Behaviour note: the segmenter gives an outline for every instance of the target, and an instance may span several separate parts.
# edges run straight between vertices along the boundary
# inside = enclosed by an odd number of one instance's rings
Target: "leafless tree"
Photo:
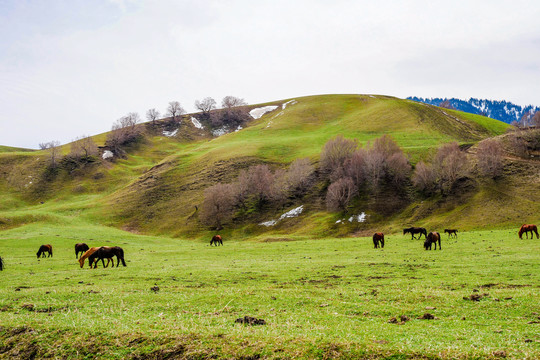
[[[225,96],[222,100],[221,107],[225,109],[229,109],[235,107],[244,106],[248,103],[244,101],[244,99],[232,96]]]
[[[488,139],[481,142],[478,146],[477,153],[478,169],[482,175],[488,177],[495,178],[501,174],[503,169],[503,151],[502,147],[498,141],[494,139]]]
[[[326,198],[326,203],[328,211],[334,211],[345,210],[356,193],[356,188],[352,179],[348,177],[337,180],[328,187]]]
[[[311,183],[311,176],[314,172],[314,168],[311,164],[309,158],[300,158],[302,159],[297,159],[291,163],[288,170],[285,175],[285,180],[287,189],[293,196],[297,196],[301,195],[307,191]],[[276,173],[276,178],[280,178],[277,175]]]
[[[366,169],[366,150],[362,148],[355,150],[351,157],[346,160],[344,167],[345,171],[345,175],[351,178],[355,184],[356,188],[360,189],[365,183],[367,178]]]
[[[167,116],[171,117],[173,122],[177,122],[177,116],[179,116],[183,114],[185,114],[185,110],[182,107],[178,101],[171,101],[168,106],[167,109]]]
[[[105,143],[113,152],[120,153],[121,151],[121,146],[128,144],[135,141],[139,138],[141,134],[141,130],[136,126],[140,121],[140,116],[136,113],[133,112],[119,119],[114,123],[112,127],[112,131],[108,135]]]
[[[40,149],[44,150],[48,150],[50,162],[50,167],[52,168],[56,168],[58,164],[58,161],[61,155],[60,142],[55,140],[56,141],[52,141],[44,143],[40,143],[39,145]]]
[[[452,142],[454,143],[446,144],[439,148],[433,163],[433,167],[439,183],[439,187],[442,193],[450,191],[458,179],[467,176],[470,169],[466,154],[460,150],[457,142]]]
[[[393,153],[390,157],[386,159],[386,166],[388,175],[392,180],[393,184],[397,186],[403,185],[410,175],[411,171],[411,166],[407,158],[400,148],[400,152]]]
[[[532,119],[532,125],[537,126],[535,127],[540,128],[540,111],[539,111],[535,113]]]
[[[455,107],[452,106],[449,100],[446,100],[442,102],[437,106],[448,109],[455,110]]]
[[[384,154],[372,148],[366,152],[365,161],[365,172],[367,181],[370,185],[372,191],[374,192],[378,191],[381,180],[385,173],[385,159]]]
[[[73,142],[71,144],[71,149],[70,156],[81,158],[87,158],[91,156],[98,156],[98,147],[90,136],[83,135],[82,137],[78,138]]]
[[[339,135],[334,138],[327,141],[321,153],[320,160],[322,171],[332,177],[332,173],[342,172],[345,161],[351,157],[356,150],[358,145],[356,140],[347,139],[340,135]]]
[[[229,184],[223,184],[219,183],[206,189],[204,193],[204,199],[201,208],[200,218],[202,222],[209,226],[212,226],[218,229],[218,230],[222,228],[222,224],[227,221],[232,217],[235,203],[233,185]]]
[[[391,135],[385,134],[380,137],[375,139],[371,148],[374,151],[381,153],[385,159],[389,159],[393,154],[398,153],[402,153],[402,151],[398,144],[394,140]],[[368,147],[370,146],[368,143]]]
[[[414,186],[424,193],[428,195],[432,193],[435,188],[436,176],[434,171],[431,165],[426,164],[420,160],[416,165],[412,180]]]
[[[147,110],[146,114],[146,118],[147,120],[152,122],[152,124],[155,124],[155,122],[160,116],[160,112],[154,108]]]
[[[202,112],[204,113],[202,114],[207,114],[211,111],[215,109],[217,104],[215,100],[211,97],[207,97],[202,100],[203,101],[196,100],[195,103],[195,107]]]

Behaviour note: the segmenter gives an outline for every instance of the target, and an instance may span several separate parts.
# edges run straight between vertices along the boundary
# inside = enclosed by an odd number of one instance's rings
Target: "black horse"
[[[419,239],[420,239],[422,234],[426,237],[427,237],[427,232],[425,228],[417,227],[413,227],[409,228],[403,229],[403,233],[404,235],[408,233],[410,233],[412,237],[412,239],[416,239],[414,235],[419,233],[420,234],[418,238]]]
[[[374,248],[378,248],[380,244],[381,249],[382,248],[384,248],[384,234],[380,232],[373,234],[373,240]]]
[[[444,233],[448,233],[449,238],[450,237],[454,237],[457,238],[457,234],[458,230],[456,229],[446,229],[445,228]]]
[[[1,272],[4,268],[4,262],[2,258],[0,256],[0,270]]]
[[[53,256],[52,245],[48,244],[46,245],[41,245],[36,255],[39,260],[40,256],[45,257],[51,257]],[[48,253],[48,256],[46,256],[46,253]]]
[[[88,249],[89,251],[89,247],[87,244],[83,243],[77,243],[76,245],[75,243],[75,248],[76,258],[79,258],[79,253],[81,253],[81,257]]]
[[[431,250],[432,244],[435,244],[435,251],[437,248],[437,241],[439,245],[439,250],[442,250],[441,246],[441,242],[440,235],[438,232],[430,232],[427,236],[424,245],[425,250]]]
[[[101,260],[104,268],[106,267],[104,261],[104,259],[112,260],[112,267],[114,267],[114,259],[112,259],[115,255],[117,258],[117,268],[121,260],[123,266],[127,266],[124,260],[124,252],[122,248],[117,246],[111,247],[105,246],[101,247],[89,256],[88,259],[91,268],[94,263],[94,269],[97,268],[97,265],[100,259]],[[108,266],[109,261],[106,265]]]

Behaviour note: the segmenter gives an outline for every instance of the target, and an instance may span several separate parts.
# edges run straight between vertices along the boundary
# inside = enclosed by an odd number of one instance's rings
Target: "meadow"
[[[424,251],[421,241],[399,234],[387,234],[385,249],[373,249],[371,238],[316,238],[269,235],[240,239],[224,238],[224,247],[209,247],[210,237],[189,240],[137,235],[79,220],[70,223],[38,222],[0,232],[0,254],[7,264],[0,276],[0,358],[177,358],[194,359],[217,358],[251,359],[318,358],[454,359],[505,358],[534,359],[540,357],[540,240],[518,239],[517,229],[460,232],[455,240],[442,233],[442,251]],[[75,258],[74,245],[85,241],[89,246],[116,245],[124,248],[128,267],[88,269],[87,263],[82,270]],[[53,258],[35,259],[38,246],[47,243],[54,245]],[[234,322],[245,315],[265,320],[266,324],[253,326]]]

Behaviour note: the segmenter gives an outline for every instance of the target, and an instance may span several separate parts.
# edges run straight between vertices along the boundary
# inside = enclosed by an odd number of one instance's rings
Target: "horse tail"
[[[119,255],[121,256],[120,259],[124,267],[126,267],[127,266],[124,259],[124,253],[123,249],[120,248],[119,251]]]
[[[0,256],[0,270],[1,272],[4,268],[4,262],[2,258]]]
[[[78,258],[78,254],[77,245],[75,245],[75,250],[76,258]]]

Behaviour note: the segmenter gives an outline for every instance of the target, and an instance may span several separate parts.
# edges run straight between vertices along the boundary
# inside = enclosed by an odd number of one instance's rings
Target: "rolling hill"
[[[249,106],[250,110],[275,105],[274,110],[252,120],[242,129],[215,137],[208,128],[201,128],[191,121],[191,114],[185,116],[177,131],[147,131],[143,140],[126,148],[127,156],[112,161],[100,159],[73,169],[62,169],[52,176],[45,176],[48,156],[45,151],[25,152],[3,148],[0,152],[0,229],[35,221],[54,222],[75,217],[136,232],[184,237],[206,236],[211,229],[201,223],[197,214],[205,189],[219,182],[232,182],[241,170],[255,164],[268,164],[274,169],[285,167],[295,159],[307,157],[316,166],[322,148],[327,141],[339,134],[365,144],[384,134],[390,134],[409,157],[411,164],[430,158],[438,146],[455,141],[474,152],[474,145],[487,138],[502,136],[509,126],[494,119],[386,96],[372,95],[322,95],[283,100]],[[513,225],[536,219],[540,204],[537,193],[531,190],[538,186],[538,161],[508,158],[504,176],[497,181],[475,181],[454,197],[436,196],[426,199],[409,189],[394,206],[392,198],[381,195],[381,201],[389,202],[383,210],[375,199],[359,199],[347,213],[329,213],[324,206],[325,184],[318,184],[302,199],[292,199],[279,207],[271,207],[239,217],[225,228],[225,232],[242,238],[270,233],[303,233],[317,236],[330,234],[345,235],[369,232],[376,228],[396,232],[405,224],[421,223],[432,227],[453,226],[472,229]],[[273,219],[303,204],[304,213],[270,228],[258,225],[262,221]],[[362,212],[368,215],[366,223],[348,222],[339,226],[336,221]],[[93,137],[98,145],[104,145],[106,133]],[[70,149],[67,144],[62,150],[66,155]]]

